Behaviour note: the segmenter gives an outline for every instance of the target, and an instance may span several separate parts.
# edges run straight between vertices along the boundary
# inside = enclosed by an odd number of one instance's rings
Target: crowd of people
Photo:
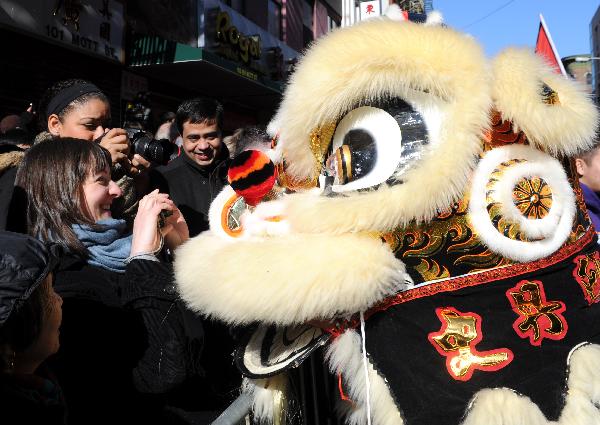
[[[219,102],[203,97],[182,102],[177,111],[163,116],[154,136],[175,147],[163,166],[135,151],[128,129],[113,127],[109,99],[91,82],[73,79],[55,83],[42,96],[35,114],[31,108],[22,114],[5,117],[0,124],[0,353],[0,404],[3,417],[18,418],[18,423],[75,424],[108,423],[203,423],[215,416],[234,399],[241,380],[232,359],[234,330],[193,315],[178,298],[174,289],[172,262],[177,246],[208,228],[208,206],[226,183],[230,153],[223,141],[223,107]],[[232,138],[241,151],[269,138],[261,128],[240,129]]]
[[[86,80],[72,79],[55,83],[41,98],[35,114],[32,107],[20,115],[10,115],[0,121],[0,369],[0,403],[3,418],[18,418],[18,423],[73,424],[110,423],[203,423],[214,417],[235,398],[241,379],[232,362],[235,330],[193,315],[176,296],[171,265],[178,245],[208,229],[209,205],[227,183],[227,173],[231,157],[248,149],[263,149],[269,145],[269,137],[261,127],[244,128],[225,138],[223,132],[223,106],[209,97],[183,101],[175,113],[165,113],[153,136],[175,146],[162,165],[136,152],[128,129],[113,127],[109,100],[99,88]],[[596,148],[574,160],[593,223],[600,226],[600,156]]]

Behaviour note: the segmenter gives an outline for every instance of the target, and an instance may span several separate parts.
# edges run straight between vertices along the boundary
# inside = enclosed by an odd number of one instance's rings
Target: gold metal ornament
[[[429,339],[439,353],[446,357],[446,365],[449,373],[456,380],[466,381],[470,379],[475,369],[487,371],[496,371],[508,365],[514,357],[511,350],[504,348],[479,353],[474,347],[484,338],[481,331],[481,317],[474,313],[462,313],[451,307],[437,308],[436,313],[442,324],[440,331],[429,334]]]
[[[515,205],[524,216],[529,219],[542,219],[548,214],[552,205],[552,192],[545,180],[536,176],[523,178],[518,181],[513,190],[513,200]]]

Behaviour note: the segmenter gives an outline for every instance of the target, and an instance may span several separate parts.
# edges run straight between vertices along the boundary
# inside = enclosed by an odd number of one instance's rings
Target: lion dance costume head
[[[341,401],[348,424],[403,424],[600,424],[600,256],[570,157],[593,145],[598,112],[577,84],[555,73],[529,50],[509,49],[488,61],[474,39],[437,23],[401,22],[385,17],[335,31],[315,43],[304,55],[291,78],[279,110],[269,127],[277,134],[275,148],[234,174],[250,180],[260,175],[264,164],[274,163],[279,184],[256,206],[250,207],[230,188],[224,189],[211,208],[211,230],[184,244],[176,254],[176,278],[182,298],[197,312],[233,324],[261,324],[238,353],[244,375],[254,379],[256,395],[290,367],[298,365],[316,346],[326,344],[326,360],[351,402]]]

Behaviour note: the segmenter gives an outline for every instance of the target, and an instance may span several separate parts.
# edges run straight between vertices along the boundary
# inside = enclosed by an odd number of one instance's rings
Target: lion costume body
[[[279,133],[277,146],[270,154],[280,171],[279,180],[288,193],[257,205],[243,227],[232,228],[231,215],[240,210],[241,199],[228,187],[211,208],[211,230],[187,242],[176,253],[176,278],[181,296],[196,312],[233,324],[263,324],[241,352],[245,370],[259,388],[310,354],[310,345],[327,344],[327,362],[352,402],[342,402],[343,413],[350,424],[507,424],[600,424],[600,281],[600,256],[570,157],[591,147],[597,123],[597,110],[576,83],[555,74],[529,50],[508,49],[489,63],[473,39],[441,25],[400,22],[384,17],[335,31],[315,43],[299,62],[271,128]],[[299,345],[289,352],[276,343],[268,326],[284,329],[300,328]],[[305,324],[321,322],[325,332]],[[268,349],[279,353],[269,358]]]

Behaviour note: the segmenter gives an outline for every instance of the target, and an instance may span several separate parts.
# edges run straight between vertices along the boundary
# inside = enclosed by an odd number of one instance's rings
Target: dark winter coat
[[[169,394],[199,371],[195,362],[200,358],[202,343],[202,327],[191,327],[197,335],[187,335],[183,309],[177,301],[172,284],[170,265],[146,260],[134,260],[128,265],[125,273],[117,273],[89,265],[73,257],[67,257],[55,272],[55,289],[63,299],[63,322],[61,328],[60,350],[50,364],[65,392],[70,424],[89,423],[164,423],[162,416]]]
[[[152,189],[157,188],[163,193],[169,193],[171,198],[181,211],[187,223],[191,238],[209,229],[208,212],[212,202],[227,183],[227,173],[230,161],[227,147],[222,143],[217,159],[208,167],[200,167],[183,152],[180,156],[167,165],[153,170],[150,175]],[[237,391],[241,383],[241,375],[234,365],[232,356],[235,346],[234,340],[228,327],[220,323],[212,321],[204,321],[205,344],[201,363],[206,372],[206,377],[204,381],[206,391],[202,396],[205,408],[217,411],[225,408],[236,397]]]
[[[0,374],[0,423],[7,425],[29,424],[62,425],[66,424],[66,415],[64,399],[61,389],[50,372],[42,364],[34,374],[16,374],[10,373]]]

